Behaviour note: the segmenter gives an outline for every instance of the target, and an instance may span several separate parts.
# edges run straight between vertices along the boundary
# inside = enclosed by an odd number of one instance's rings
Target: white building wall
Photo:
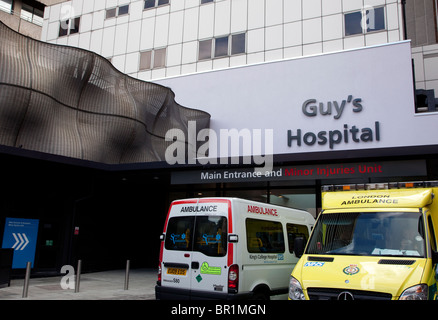
[[[309,55],[387,43],[402,40],[401,11],[400,1],[394,0],[218,0],[200,5],[201,0],[170,0],[170,4],[144,10],[144,0],[72,0],[46,8],[41,40],[53,43],[76,46],[93,51],[109,59],[120,71],[144,80],[148,80],[197,72]],[[344,14],[370,7],[385,6],[385,30],[350,36],[345,36],[345,27]],[[246,46],[245,53],[204,60],[198,60],[199,41],[237,34],[246,32]],[[140,52],[166,48],[166,62],[165,67],[148,70],[140,70]],[[81,17],[79,33],[59,37],[60,22],[71,17]],[[105,19],[107,9],[125,5],[129,4],[129,15]]]

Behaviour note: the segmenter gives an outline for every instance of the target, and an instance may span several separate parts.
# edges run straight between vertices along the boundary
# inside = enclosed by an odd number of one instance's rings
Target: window
[[[142,52],[140,54],[140,70],[147,70],[160,68],[165,67],[166,55],[166,48],[162,48],[162,49],[151,50]]]
[[[129,5],[123,5],[125,6],[120,6],[118,9],[119,13],[118,11],[118,16],[120,16],[125,15],[129,13]]]
[[[215,1],[213,0],[201,0],[201,4],[209,3]]]
[[[362,19],[362,12],[358,11],[360,12],[356,12],[345,14],[344,18],[345,20],[345,36],[353,35],[358,34],[362,34],[363,32],[361,23]]]
[[[227,56],[228,54],[228,37],[222,37],[220,38],[216,38],[215,41],[215,46],[214,57],[220,57]]]
[[[201,216],[196,218],[196,224],[194,238],[194,243],[193,250],[196,251],[201,252],[208,256],[215,256],[220,257],[226,255],[227,245],[227,231],[228,229],[227,218],[220,216]]]
[[[187,217],[173,218],[169,219],[165,242],[165,248],[169,250],[191,250],[192,246],[192,233],[194,226],[194,216]]]
[[[151,65],[152,67],[151,63],[152,51],[147,51],[145,52],[141,52],[140,55],[140,70],[147,70],[152,68]]]
[[[65,20],[60,22],[59,37],[73,34],[79,32],[80,22],[80,17],[79,17],[67,20]]]
[[[107,8],[106,13],[105,19],[107,19],[115,17],[117,13],[117,8],[110,8],[112,9],[108,9]]]
[[[147,9],[156,7],[169,4],[169,0],[145,0],[144,7],[144,9]]]
[[[241,54],[246,52],[246,34],[244,33],[204,40],[199,41],[198,56],[198,60],[212,59],[212,57],[217,58],[223,57],[231,55]]]
[[[169,219],[168,226],[166,231],[165,248],[169,250],[184,251],[195,251],[200,252],[208,256],[219,257],[225,256],[227,248],[227,228],[228,230],[227,218],[222,216],[198,216],[195,220],[195,216],[185,216],[183,217],[176,217]]]
[[[345,31],[345,36],[355,35],[359,34],[363,34],[376,31],[385,30],[385,14],[384,7],[368,7],[360,11],[351,12],[344,15]]]
[[[246,219],[247,241],[247,246],[248,252],[253,253],[284,253],[285,249],[284,238],[282,227],[282,225],[280,222],[252,219]]]
[[[231,36],[232,40],[231,47],[231,53],[232,55],[244,53],[246,52],[246,45],[245,47],[246,41],[246,34],[244,33],[240,34],[233,35]]]
[[[165,67],[166,52],[166,48],[161,49],[155,50],[154,51],[154,60],[153,68],[160,68]]]
[[[307,254],[352,255],[390,256],[407,257],[424,257],[425,253],[425,239],[422,215],[418,212],[342,212],[344,213],[323,214],[318,220],[308,244],[307,250]]]
[[[207,40],[201,41],[199,43],[199,54],[198,59],[201,60],[207,59],[211,59],[212,55],[212,39]]]
[[[130,4],[114,8],[108,9],[106,10],[106,14],[105,19],[108,19],[120,16],[127,15],[129,12],[129,5]]]
[[[0,0],[0,10],[8,13],[12,13],[12,0]]]
[[[23,3],[21,11],[20,16],[21,19],[26,20],[35,24],[42,26],[43,23],[44,9],[43,7],[39,8],[36,8],[28,4]]]
[[[289,251],[291,253],[293,253],[294,246],[294,242],[295,238],[299,237],[303,237],[306,243],[309,237],[309,234],[307,226],[303,225],[292,224],[288,223],[287,225],[286,223],[288,239]]]

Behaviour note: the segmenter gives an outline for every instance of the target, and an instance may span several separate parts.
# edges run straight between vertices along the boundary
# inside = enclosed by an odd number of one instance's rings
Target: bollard
[[[125,279],[124,290],[128,290],[129,284],[129,280],[130,264],[130,260],[127,260],[126,264]]]
[[[31,262],[27,262],[26,269],[25,280],[23,289],[22,298],[27,298],[28,294],[28,289],[30,276],[31,268]]]
[[[78,260],[77,268],[77,272],[75,284],[75,293],[77,293],[79,292],[80,284],[81,268],[81,262],[82,264],[81,260]]]

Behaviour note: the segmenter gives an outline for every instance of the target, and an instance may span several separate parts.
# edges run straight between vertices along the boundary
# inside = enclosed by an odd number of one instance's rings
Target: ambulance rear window
[[[226,217],[220,216],[199,216],[195,218],[195,216],[186,216],[182,217],[176,217],[169,219],[168,225],[166,233],[165,246],[166,250],[193,251],[201,252],[208,256],[219,257],[226,255],[227,245],[227,230],[228,226]]]
[[[185,217],[178,217],[169,219],[165,242],[165,248],[169,250],[191,250],[192,244],[192,231],[193,231],[195,216],[187,216]]]

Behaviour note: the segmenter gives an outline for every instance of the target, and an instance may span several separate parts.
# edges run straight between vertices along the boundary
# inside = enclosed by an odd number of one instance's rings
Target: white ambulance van
[[[314,220],[313,216],[305,211],[234,198],[199,198],[174,201],[170,207],[163,231],[159,260],[159,273],[156,288],[156,299],[268,299],[272,296],[287,298],[288,286],[290,273],[298,260],[293,251],[295,237],[308,239]]]

